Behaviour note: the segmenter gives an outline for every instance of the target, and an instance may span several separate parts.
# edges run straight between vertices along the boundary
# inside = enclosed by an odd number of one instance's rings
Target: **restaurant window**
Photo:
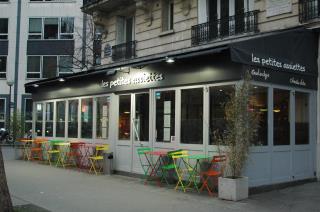
[[[203,144],[203,88],[197,88],[195,89],[189,89],[181,90],[181,143],[190,144]]]
[[[290,145],[290,118],[289,120],[290,111],[289,107],[290,101],[290,91],[278,89],[274,89],[274,105],[273,109],[274,129],[274,145]]]
[[[6,99],[2,98],[0,98],[0,128],[5,128],[6,118]]]
[[[162,31],[166,31],[173,30],[174,8],[174,0],[162,0]]]
[[[63,17],[62,19],[61,17],[60,32],[60,39],[73,39],[74,27],[74,18],[70,17]]]
[[[43,126],[43,104],[41,103],[37,103],[36,106],[36,135],[38,136],[42,136]]]
[[[42,18],[30,18],[29,21],[29,34],[28,38],[31,39],[41,39],[42,37]]]
[[[73,73],[73,57],[71,56],[59,56],[59,76],[63,76],[68,75]]]
[[[73,138],[77,138],[78,136],[78,103],[79,105],[78,100],[69,100],[68,109],[68,137]]]
[[[0,79],[5,79],[6,77],[6,73],[7,61],[7,57],[5,56],[0,56]]]
[[[7,40],[8,38],[8,19],[6,18],[0,18],[0,40]]]
[[[136,94],[135,97],[135,110],[134,129],[135,140],[138,141],[149,141],[149,94],[147,93],[144,93],[140,94]]]
[[[309,128],[310,126],[309,121],[310,117],[309,112],[309,95],[308,93],[296,92],[295,95],[295,144],[298,145],[309,144]]]
[[[130,138],[130,117],[131,111],[130,113],[131,107],[131,96],[129,95],[120,95],[119,98],[119,140],[129,140]]]
[[[25,133],[30,133],[28,132],[32,131],[32,119],[33,119],[32,115],[33,111],[33,102],[31,98],[25,98],[24,101],[24,121],[25,121],[24,125]]]
[[[66,105],[65,101],[58,101],[56,104],[56,137],[65,137],[65,105]]]
[[[156,92],[156,141],[159,142],[170,142],[174,140],[175,132],[175,91],[160,91]]]
[[[209,134],[209,144],[211,145],[215,145],[217,144],[217,140],[214,135],[221,136],[225,133],[227,129],[226,125],[225,112],[225,105],[229,100],[231,95],[235,92],[234,85],[227,85],[225,86],[220,86],[210,87],[210,109],[209,107],[210,113]]]
[[[54,103],[52,102],[44,104],[46,105],[45,112],[45,136],[52,137],[53,135],[53,117]]]
[[[92,98],[88,98],[86,99],[82,99],[81,102],[81,138],[92,138],[93,126],[93,100]]]
[[[58,25],[59,19],[57,18],[45,18],[44,21],[44,39],[58,39]]]
[[[109,114],[110,108],[110,97],[97,97],[97,101],[96,118],[96,138],[99,139],[108,139],[109,122],[110,116],[110,112]]]
[[[259,125],[257,135],[253,141],[253,145],[260,146],[264,146],[268,144],[268,88],[266,87],[257,86],[253,85],[255,86],[251,86],[251,92],[249,102],[249,110],[258,114],[258,120]]]
[[[46,78],[52,78],[57,76],[57,57],[55,56],[43,56],[43,73],[42,72],[43,76],[41,77]]]

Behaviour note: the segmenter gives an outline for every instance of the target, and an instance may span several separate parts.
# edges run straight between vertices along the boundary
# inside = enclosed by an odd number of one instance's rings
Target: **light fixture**
[[[63,78],[59,78],[58,81],[61,82],[65,82],[65,79]]]
[[[224,90],[221,89],[218,91],[222,92]]]
[[[175,62],[174,58],[170,57],[166,57],[166,62],[169,63],[174,63]]]
[[[257,89],[259,87],[255,86],[254,85],[254,89]]]
[[[40,86],[38,84],[34,84],[33,87],[37,87],[36,88]]]

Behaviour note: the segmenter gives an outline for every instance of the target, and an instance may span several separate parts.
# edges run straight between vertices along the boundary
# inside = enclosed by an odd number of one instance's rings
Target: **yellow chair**
[[[102,165],[98,163],[102,163],[100,162],[103,161],[104,157],[103,158],[103,153],[109,150],[109,144],[100,144],[95,146],[95,152],[94,156],[90,156],[89,158],[91,166],[90,167],[89,173],[91,173],[93,170],[96,175],[97,175],[102,172]]]
[[[175,190],[177,190],[180,186],[184,193],[186,190],[187,184],[184,184],[185,176],[191,172],[192,170],[189,164],[187,157],[189,156],[188,151],[182,150],[184,151],[177,152],[172,155],[173,162],[174,166],[178,179],[178,181],[175,187]],[[186,183],[188,183],[187,181]]]

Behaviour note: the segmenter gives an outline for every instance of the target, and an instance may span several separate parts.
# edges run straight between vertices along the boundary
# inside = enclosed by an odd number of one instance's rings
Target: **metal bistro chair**
[[[104,159],[103,153],[108,150],[109,150],[109,144],[98,144],[100,145],[96,145],[95,150],[95,155],[89,157],[90,164],[91,164],[89,172],[90,174],[93,170],[96,175],[97,175],[102,172],[102,165],[100,164]]]
[[[224,155],[220,155],[218,156],[214,156],[211,162],[209,169],[200,173],[200,178],[202,182],[202,187],[201,185],[200,191],[201,191],[206,188],[208,192],[208,193],[211,197],[213,194],[213,188],[210,188],[209,183],[209,179],[216,179],[221,176],[222,176],[223,172],[224,164],[226,160],[226,156]],[[217,185],[214,186],[217,187]]]
[[[175,187],[175,191],[176,190],[180,187],[179,186],[182,188],[183,192],[186,192],[186,189],[187,185],[185,185],[190,183],[188,182],[186,182],[184,177],[189,174],[191,170],[190,169],[189,163],[183,160],[186,160],[186,157],[188,157],[188,151],[180,151],[182,152],[174,153],[172,156],[174,167],[175,170],[178,178],[178,181]],[[185,183],[187,184],[184,184]]]
[[[43,159],[43,149],[42,145],[46,142],[47,142],[47,139],[43,138],[36,138],[33,143],[30,149],[30,159],[32,160],[39,159],[37,160],[42,161]]]
[[[169,172],[170,173],[171,171],[171,173],[175,171],[175,166],[173,161],[172,156],[176,154],[182,154],[180,153],[184,150],[180,149],[177,149],[179,150],[175,150],[167,152],[167,156],[166,160],[167,160],[165,164],[163,164],[162,168],[161,166],[162,170],[162,177],[161,181],[163,181],[164,180],[168,186],[170,184],[168,180],[169,180],[170,176]]]
[[[60,150],[54,148],[54,143],[63,142],[65,141],[59,140],[51,140],[46,143],[46,152],[47,160],[50,166],[52,165],[52,160],[55,156],[56,160],[56,166],[58,165],[59,161]]]
[[[147,147],[139,147],[141,148],[137,148],[137,152],[139,159],[140,163],[144,173],[144,177],[147,178],[150,170],[151,169],[151,165],[149,164],[151,164],[148,158],[145,153],[148,152],[154,151],[152,150],[154,149]]]

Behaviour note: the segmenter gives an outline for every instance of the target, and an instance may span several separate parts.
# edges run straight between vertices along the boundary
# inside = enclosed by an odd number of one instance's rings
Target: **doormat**
[[[50,212],[50,211],[45,209],[32,204],[28,204],[24,205],[14,206],[14,212]]]

